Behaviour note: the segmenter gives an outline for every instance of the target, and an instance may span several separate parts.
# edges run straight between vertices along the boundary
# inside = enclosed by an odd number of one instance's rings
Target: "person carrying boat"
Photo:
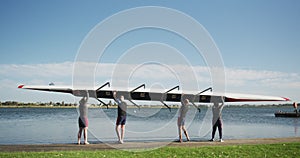
[[[118,138],[119,143],[122,144],[124,143],[125,125],[126,121],[127,109],[127,104],[124,99],[124,96],[122,95],[119,96],[119,98],[117,98],[117,95],[115,90],[113,93],[114,100],[117,102],[118,106],[118,114],[116,122],[116,128],[115,128]],[[121,129],[121,133],[120,131]]]
[[[212,123],[213,127],[212,134],[212,139],[211,137],[210,141],[214,141],[214,138],[217,127],[218,128],[219,134],[220,142],[223,142],[222,135],[222,131],[223,125],[221,115],[222,117],[222,110],[224,106],[224,98],[222,97],[212,97],[213,106],[212,109],[213,116]]]
[[[293,104],[294,110],[295,108],[294,112],[298,113],[297,107],[297,103],[295,101]]]
[[[182,142],[182,131],[183,131],[186,137],[187,141],[189,141],[190,140],[188,134],[188,133],[185,127],[185,121],[186,115],[188,111],[189,101],[188,99],[184,99],[181,103],[181,106],[179,110],[179,113],[177,122],[179,135],[179,142]]]
[[[83,97],[79,102],[79,113],[80,115],[78,121],[79,126],[78,137],[78,145],[82,144],[81,143],[81,138],[82,132],[83,130],[84,138],[84,145],[89,144],[87,140],[88,121],[88,105],[87,103],[89,98],[89,94],[87,90],[84,92],[86,93]]]

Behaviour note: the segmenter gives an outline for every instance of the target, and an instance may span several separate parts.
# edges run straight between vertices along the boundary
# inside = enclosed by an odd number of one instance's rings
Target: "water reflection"
[[[78,114],[76,109],[42,108],[0,108],[0,127],[2,131],[0,137],[1,141],[0,144],[41,144],[64,143],[75,143],[78,126],[77,122]],[[279,108],[273,107],[263,107],[259,108],[255,107],[248,108],[232,107],[225,107],[223,112],[224,132],[224,139],[255,138],[298,137],[300,136],[298,130],[299,126],[299,118],[279,118],[274,116],[274,112],[279,110]],[[172,140],[177,139],[177,128],[176,124],[177,114],[177,109],[173,109],[170,113],[168,109],[153,109],[149,108],[140,110],[136,109],[128,109],[139,113],[139,115],[129,115],[127,120],[126,137],[127,141],[151,141]],[[116,116],[116,109],[97,109],[89,108],[89,118],[90,122],[89,129],[89,142],[113,142],[117,140],[114,129]],[[208,109],[202,108],[202,113],[198,113],[196,108],[191,107],[186,122],[190,136],[193,140],[209,140],[211,133],[211,117],[204,117]],[[155,114],[148,117],[140,117],[140,114],[152,114],[155,110]]]

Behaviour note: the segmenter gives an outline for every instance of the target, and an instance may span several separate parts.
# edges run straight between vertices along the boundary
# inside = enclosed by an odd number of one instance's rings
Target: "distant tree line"
[[[51,102],[53,101],[42,103],[44,102],[32,102],[28,103],[13,101],[9,101],[1,102],[0,100],[0,106],[52,106],[63,107],[72,106],[76,106],[79,104],[77,103],[65,103],[64,101],[60,102]],[[117,106],[117,104],[115,102],[109,101],[108,105],[111,106]],[[103,106],[100,104],[91,104],[91,106]]]
[[[3,102],[0,102],[0,105],[3,106],[77,106],[77,103],[65,103],[64,101],[60,102],[52,102],[52,101],[45,103],[39,102],[31,103],[27,103],[12,101],[7,101]]]

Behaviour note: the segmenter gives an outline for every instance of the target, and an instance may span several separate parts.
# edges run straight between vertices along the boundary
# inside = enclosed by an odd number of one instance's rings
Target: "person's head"
[[[124,101],[125,100],[123,95],[121,95],[120,98],[121,101]]]
[[[82,98],[79,102],[80,104],[84,104],[86,101],[86,97],[85,96],[83,97]]]
[[[184,105],[188,105],[189,103],[189,99],[184,99],[183,103],[184,101]]]
[[[293,104],[294,108],[298,109],[297,108],[297,103],[295,101]]]
[[[211,99],[212,104],[213,102],[213,106],[218,106],[219,104],[219,97],[215,96],[212,96]]]
[[[212,104],[213,102],[213,106],[219,106],[219,103],[221,103],[221,100],[222,98],[218,96],[212,96],[211,99]]]
[[[219,106],[219,102],[215,101],[213,103],[214,108],[215,107]]]

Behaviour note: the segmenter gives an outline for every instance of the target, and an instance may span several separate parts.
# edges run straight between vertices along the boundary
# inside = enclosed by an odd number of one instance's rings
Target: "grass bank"
[[[100,157],[207,157],[205,158],[214,157],[271,157],[269,158],[278,157],[282,158],[285,157],[300,157],[300,142],[296,142],[292,143],[267,144],[249,145],[242,145],[220,146],[213,146],[191,147],[165,147],[153,150],[144,151],[139,149],[138,152],[119,150],[107,150],[85,151],[69,151],[35,152],[1,152],[0,157],[63,157]]]

